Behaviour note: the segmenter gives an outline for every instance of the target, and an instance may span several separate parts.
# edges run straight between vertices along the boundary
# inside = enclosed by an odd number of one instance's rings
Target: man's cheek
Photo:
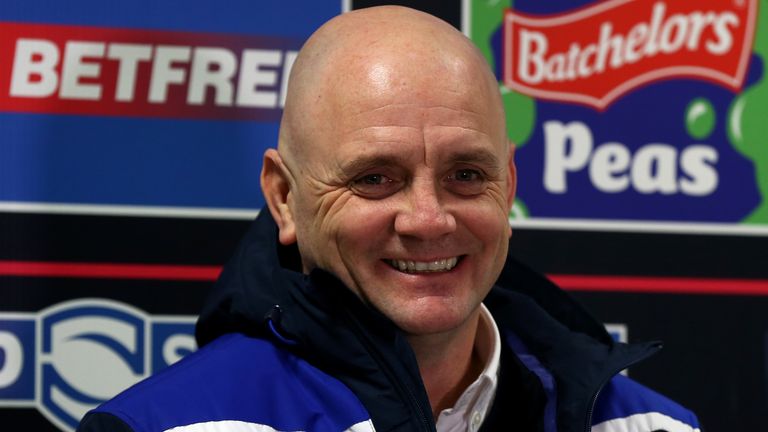
[[[506,221],[508,213],[506,209],[506,201],[488,197],[484,198],[486,199],[468,202],[460,212],[466,216],[464,219],[466,223],[474,225],[483,225],[487,230],[491,228],[502,219]]]

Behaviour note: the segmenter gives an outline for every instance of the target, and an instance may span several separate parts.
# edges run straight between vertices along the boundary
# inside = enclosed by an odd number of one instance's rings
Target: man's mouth
[[[396,260],[398,259],[386,260],[386,262],[392,267],[402,272],[409,273],[427,273],[444,272],[449,271],[457,265],[460,257],[453,257],[430,261]]]

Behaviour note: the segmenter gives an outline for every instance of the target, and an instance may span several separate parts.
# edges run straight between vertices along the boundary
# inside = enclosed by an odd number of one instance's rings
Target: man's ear
[[[275,149],[267,149],[264,155],[263,164],[260,181],[262,190],[271,215],[278,225],[279,231],[279,240],[281,244],[286,245],[292,244],[296,242],[296,230],[291,202],[292,197],[290,172],[284,164],[280,155]]]
[[[511,211],[512,205],[513,205],[516,193],[517,180],[516,167],[514,160],[514,157],[516,148],[515,143],[509,142],[508,180],[507,201],[507,208],[508,212]]]
[[[516,168],[514,157],[516,148],[515,143],[509,142],[509,152],[507,194],[507,214],[509,215],[513,206],[516,194],[517,179]],[[512,232],[511,225],[508,233],[511,238]]]

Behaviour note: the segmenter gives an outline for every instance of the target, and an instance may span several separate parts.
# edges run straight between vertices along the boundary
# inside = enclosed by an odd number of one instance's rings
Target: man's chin
[[[400,310],[393,314],[387,314],[400,329],[408,335],[419,336],[424,336],[445,334],[455,331],[467,323],[470,317],[478,315],[466,310],[466,306],[461,307],[459,311],[452,308],[440,307],[436,306],[432,308],[420,308],[408,311]]]

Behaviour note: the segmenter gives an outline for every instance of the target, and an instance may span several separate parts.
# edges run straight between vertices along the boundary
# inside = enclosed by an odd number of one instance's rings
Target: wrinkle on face
[[[392,126],[417,128],[441,126],[448,127],[461,127],[484,133],[487,129],[487,120],[478,112],[456,107],[441,105],[431,105],[407,103],[389,103],[350,115],[343,120],[342,133],[352,133],[366,128]],[[414,115],[403,117],[403,111],[411,111]],[[376,125],[360,126],[373,121],[370,119],[375,119]],[[428,123],[425,119],[429,119]]]

